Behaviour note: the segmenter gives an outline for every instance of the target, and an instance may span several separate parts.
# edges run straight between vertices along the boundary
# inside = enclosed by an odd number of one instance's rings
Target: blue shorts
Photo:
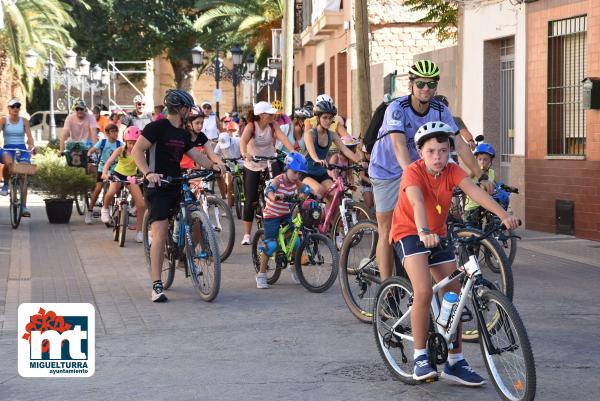
[[[281,222],[286,222],[290,225],[292,222],[291,213],[284,216],[272,218],[267,218],[263,219],[264,235],[264,240],[277,240],[278,236],[279,229]]]
[[[21,152],[18,162],[22,162],[31,163],[31,159],[30,154],[25,144],[5,144],[1,154],[2,158],[4,154],[8,154],[13,161],[15,157],[15,152],[18,148],[18,150],[23,150],[26,152]]]
[[[419,254],[429,254],[428,259],[429,268],[441,264],[455,261],[455,255],[452,248],[445,249],[439,246],[432,248],[421,247],[417,244],[421,241],[418,235],[412,235],[403,238],[394,244],[394,248],[398,257],[404,264],[404,258]]]

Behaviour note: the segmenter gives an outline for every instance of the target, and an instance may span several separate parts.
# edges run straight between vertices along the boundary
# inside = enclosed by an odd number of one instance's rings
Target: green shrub
[[[70,167],[66,165],[65,159],[60,156],[57,151],[48,149],[44,152],[35,156],[33,161],[37,166],[37,170],[35,175],[31,177],[31,186],[33,190],[42,194],[47,198],[64,199],[73,198],[75,194],[81,193],[90,189],[95,185],[95,178],[87,174],[83,168]]]

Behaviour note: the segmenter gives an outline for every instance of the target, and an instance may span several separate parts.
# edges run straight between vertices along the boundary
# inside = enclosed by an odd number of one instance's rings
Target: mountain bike
[[[373,220],[376,218],[363,202],[353,200],[352,191],[356,189],[346,181],[343,177],[347,171],[359,172],[364,170],[363,166],[355,165],[344,166],[333,164],[329,164],[327,168],[339,172],[333,185],[327,191],[324,198],[333,193],[333,198],[329,206],[326,210],[325,218],[319,226],[319,230],[322,234],[327,235],[334,241],[338,250],[341,248],[344,237],[348,234],[349,229],[360,221]]]
[[[261,171],[261,174],[259,179],[258,196],[258,200],[255,213],[257,222],[257,227],[262,229],[262,216],[265,204],[264,194],[267,182],[274,178],[272,162],[283,162],[286,156],[283,152],[277,150],[277,155],[272,157],[266,156],[253,156],[253,161],[256,162],[267,161],[267,168]]]
[[[9,210],[11,225],[13,229],[17,229],[20,224],[22,216],[23,199],[25,196],[25,189],[22,180],[27,180],[26,176],[34,175],[36,171],[36,166],[28,162],[22,162],[21,157],[22,153],[27,153],[32,154],[34,149],[30,150],[10,149],[15,151],[11,171],[11,175],[9,179]]]
[[[376,249],[378,238],[378,225],[374,222],[366,221],[359,223],[351,229],[345,238],[340,253],[340,287],[346,304],[353,315],[362,322],[371,324],[377,291],[381,283],[379,272],[376,260]],[[469,245],[470,252],[477,257],[479,263],[486,258],[496,260],[498,267],[497,273],[480,266],[485,278],[512,300],[513,290],[512,270],[504,254],[494,239],[477,230],[456,227],[449,222],[448,229],[449,237],[457,240],[474,236],[482,239]],[[466,321],[462,328],[462,340],[467,341],[477,341],[479,335],[477,327]],[[401,262],[394,253],[396,275],[406,278],[408,277],[402,266]]]
[[[291,209],[293,218],[291,224],[283,220],[278,233],[277,244],[277,249],[269,259],[267,266],[268,284],[274,284],[279,278],[282,270],[292,263],[294,263],[297,276],[300,282],[307,290],[318,293],[323,292],[330,288],[335,281],[338,271],[338,253],[331,239],[318,232],[317,227],[321,219],[322,213],[321,202],[287,197],[282,200],[293,205]],[[259,244],[264,243],[264,228],[259,228],[252,239],[252,258],[256,272],[259,273],[260,263],[260,257]],[[299,209],[299,213],[294,214],[295,209]]]
[[[227,164],[228,168],[232,175],[233,204],[235,209],[237,218],[242,219],[244,205],[245,203],[245,194],[243,176],[238,163],[241,158],[224,158],[223,161]]]
[[[186,277],[190,277],[193,285],[201,299],[208,302],[214,301],[220,289],[221,271],[220,252],[213,227],[208,217],[200,207],[191,190],[189,184],[190,180],[208,177],[215,174],[211,171],[194,171],[194,172],[177,177],[168,177],[160,181],[165,185],[181,184],[182,196],[177,214],[170,218],[163,263],[161,267],[161,277],[164,289],[169,289],[173,282],[176,267],[182,267]],[[143,221],[143,243],[149,271],[151,274],[150,253],[151,240],[150,235],[150,213],[146,210]]]
[[[457,337],[459,323],[469,317],[473,319],[472,313],[466,309],[467,303],[471,303],[481,337],[480,346],[486,368],[497,391],[503,400],[533,400],[536,392],[536,370],[533,354],[526,330],[516,309],[509,299],[482,276],[477,257],[471,253],[472,245],[479,243],[493,233],[490,229],[483,236],[443,240],[441,246],[453,246],[459,258],[456,271],[433,286],[433,293],[427,344],[430,365],[434,368],[447,360],[448,353]],[[374,334],[378,350],[386,365],[394,377],[408,384],[416,384],[420,382],[413,379],[413,360],[414,342],[411,326],[411,314],[413,299],[413,291],[410,281],[403,277],[391,277],[382,283],[377,295],[373,321]],[[458,302],[452,307],[449,320],[440,322],[440,305],[439,292],[451,282],[463,279]]]
[[[66,158],[68,166],[82,168],[86,169],[87,173],[88,158],[87,153],[88,149],[83,142],[74,142],[70,149],[66,149],[62,152]],[[84,215],[90,200],[90,189],[81,193],[74,194],[74,197],[76,209],[79,215]]]
[[[196,180],[190,182],[190,188],[204,211],[211,221],[216,237],[219,246],[221,262],[224,262],[230,255],[233,249],[235,238],[235,226],[232,213],[226,202],[215,195],[214,188],[214,183],[217,177],[213,174],[206,174],[204,178],[200,181]]]
[[[130,184],[140,184],[144,181],[131,176],[128,180],[121,180],[113,176],[108,180],[111,182],[121,183],[121,188],[115,196],[113,211],[111,215],[111,221],[113,225],[113,240],[118,241],[120,247],[124,247],[125,243],[126,235],[129,225],[129,214],[131,198],[129,187]]]

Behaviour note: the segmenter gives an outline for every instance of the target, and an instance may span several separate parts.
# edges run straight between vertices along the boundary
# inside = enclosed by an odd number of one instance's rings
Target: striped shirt
[[[294,196],[298,189],[304,185],[301,181],[294,183],[288,180],[284,172],[278,176],[274,178],[269,186],[275,188],[274,195],[282,197],[290,196]],[[266,203],[263,214],[263,218],[275,218],[285,216],[290,213],[290,207],[288,203],[278,200],[273,201],[267,196],[265,196],[265,201]]]

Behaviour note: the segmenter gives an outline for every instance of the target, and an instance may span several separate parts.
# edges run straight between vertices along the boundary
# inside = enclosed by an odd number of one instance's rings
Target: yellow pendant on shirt
[[[441,215],[442,209],[441,205],[439,204],[437,204],[435,208],[437,212],[437,213]]]

